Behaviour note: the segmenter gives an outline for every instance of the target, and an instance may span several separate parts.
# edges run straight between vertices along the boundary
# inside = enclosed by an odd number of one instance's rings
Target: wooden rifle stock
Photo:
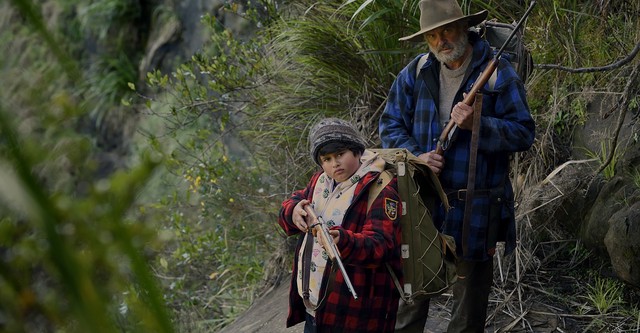
[[[486,84],[493,73],[496,70],[499,59],[500,58],[494,57],[489,63],[485,69],[478,78],[469,92],[465,97],[462,102],[467,105],[472,106],[474,102],[477,92]],[[449,121],[440,136],[437,143],[436,150],[436,154],[443,155],[445,148],[448,148],[448,137],[455,124],[453,121]],[[447,144],[445,147],[445,143]]]
[[[489,80],[494,71],[497,69],[500,57],[504,51],[505,48],[519,29],[535,5],[536,1],[532,1],[529,7],[517,24],[498,52],[494,56],[485,69],[478,78],[469,92],[465,97],[462,102],[467,105],[472,106],[474,102],[477,93]],[[453,121],[450,121],[442,132],[438,140],[436,148],[436,154],[443,155],[445,149],[447,149],[449,145],[449,135],[455,124]]]
[[[336,245],[333,241],[333,237],[330,235],[329,230],[323,218],[317,215],[310,205],[306,205],[304,209],[307,213],[311,221],[317,221],[311,225],[316,234],[322,234],[322,243],[324,248],[332,261],[337,264],[342,274],[346,284],[354,299],[358,298],[354,288],[348,276],[340,256],[340,253]]]

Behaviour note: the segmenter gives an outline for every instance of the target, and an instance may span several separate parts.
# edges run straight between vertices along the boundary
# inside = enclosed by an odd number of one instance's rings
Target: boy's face
[[[320,155],[319,159],[324,172],[333,179],[338,182],[342,182],[349,179],[360,167],[360,154],[354,154],[351,150],[346,149],[336,152],[323,155]]]

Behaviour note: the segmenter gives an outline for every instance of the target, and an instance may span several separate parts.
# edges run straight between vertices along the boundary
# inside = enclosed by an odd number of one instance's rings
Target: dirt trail
[[[288,298],[289,280],[285,278],[285,281],[254,302],[254,304],[232,324],[223,329],[220,333],[246,333],[250,332],[271,333],[303,333],[303,322],[291,328],[285,328],[285,323],[288,310]],[[432,302],[430,310],[430,317],[425,328],[425,333],[445,332],[449,321],[446,316],[448,316],[442,305],[438,302]]]

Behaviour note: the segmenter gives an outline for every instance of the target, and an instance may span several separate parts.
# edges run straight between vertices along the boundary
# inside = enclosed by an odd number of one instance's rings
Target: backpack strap
[[[498,68],[496,68],[493,72],[488,81],[488,84],[489,90],[494,90],[497,80],[497,76]]]
[[[325,287],[324,294],[318,300],[315,306],[310,300],[310,288],[311,258],[313,249],[314,237],[310,227],[307,236],[306,241],[303,245],[302,276],[302,290],[303,302],[307,310],[316,311],[322,307],[327,295],[329,288]],[[330,260],[328,260],[327,264],[330,269],[329,276],[327,282],[327,287],[334,283],[337,270],[336,265]]]
[[[373,203],[378,196],[385,187],[389,184],[393,177],[393,175],[390,170],[383,170],[379,176],[378,179],[374,185],[370,187],[368,199],[367,204],[367,212],[369,211]],[[399,293],[404,301],[410,304],[414,301],[404,296],[403,289],[397,276],[388,262],[385,264]]]
[[[421,57],[417,63],[415,71],[415,79],[417,80],[418,76],[419,78],[420,71],[427,60],[429,55],[429,53],[427,53]]]
[[[390,274],[398,292],[399,293],[402,300],[406,303],[410,305],[414,303],[414,299],[410,297],[407,297],[408,295],[404,293],[404,290],[398,278],[390,264],[387,261],[385,264]]]
[[[390,170],[385,170],[380,173],[378,178],[373,185],[369,188],[369,192],[367,204],[367,211],[368,213],[373,203],[377,197],[388,184],[389,184],[393,177],[393,175]]]

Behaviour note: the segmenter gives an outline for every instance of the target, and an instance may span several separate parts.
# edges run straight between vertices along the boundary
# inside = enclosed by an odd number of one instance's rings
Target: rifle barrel
[[[512,31],[495,56],[495,58],[499,58],[500,56],[511,40],[515,35],[518,31],[524,22],[535,5],[537,1],[533,0],[535,1],[531,1],[530,5]]]
[[[338,266],[343,276],[345,282],[354,299],[358,299],[358,297],[341,259],[340,253],[336,245],[333,241],[333,237],[331,236],[323,218],[317,215],[313,209],[310,205],[306,205],[304,208],[308,215],[313,220],[319,221],[314,226],[317,233],[321,233],[325,242],[324,243],[325,250],[328,252],[331,258]]]

